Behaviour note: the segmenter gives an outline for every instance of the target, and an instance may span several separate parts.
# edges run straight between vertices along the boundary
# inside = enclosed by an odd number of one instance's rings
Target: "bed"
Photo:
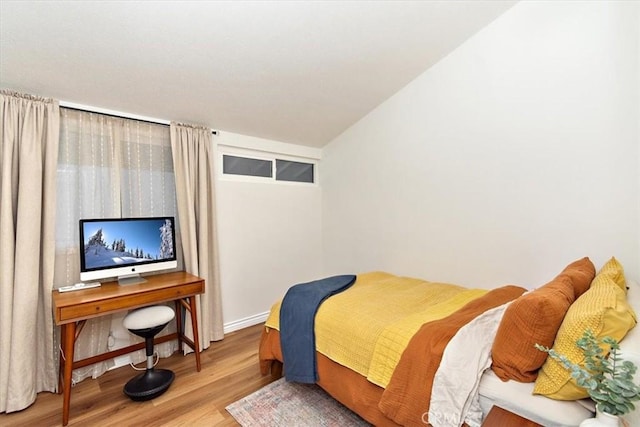
[[[559,400],[538,384],[538,375],[547,379],[555,374],[544,353],[534,350],[531,341],[552,347],[560,335],[572,336],[566,324],[584,299],[590,307],[589,295],[601,287],[592,283],[607,281],[607,289],[617,296],[613,311],[623,313],[623,332],[614,331],[614,338],[621,339],[626,358],[640,363],[640,328],[633,329],[636,323],[635,310],[640,310],[640,286],[625,281],[621,266],[613,257],[596,275],[594,266],[587,257],[569,265],[550,282],[532,291],[512,285],[486,290],[396,276],[381,271],[359,274],[353,285],[323,301],[316,312],[314,329],[317,384],[339,401],[370,423],[379,426],[415,425],[478,425],[494,404],[546,426],[574,426],[593,415],[589,399]],[[280,330],[281,301],[273,306],[263,331],[259,351],[261,373],[280,376],[285,370]],[[600,323],[609,315],[600,316],[595,320]],[[548,395],[540,394],[539,386]],[[603,299],[600,293],[594,298]]]

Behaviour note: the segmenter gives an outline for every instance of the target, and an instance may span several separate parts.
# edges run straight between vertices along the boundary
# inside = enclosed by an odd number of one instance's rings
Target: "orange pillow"
[[[498,377],[505,381],[511,379],[521,382],[532,382],[536,380],[538,370],[545,362],[547,354],[538,350],[533,345],[537,343],[546,346],[552,346],[557,332],[569,307],[580,293],[587,289],[595,274],[595,269],[589,258],[584,258],[569,265],[555,278],[547,284],[516,299],[505,311],[492,347],[492,368]]]
[[[595,266],[588,257],[575,261],[567,266],[559,275],[567,275],[571,278],[575,294],[575,299],[579,298],[582,294],[588,290],[592,281],[596,275]]]

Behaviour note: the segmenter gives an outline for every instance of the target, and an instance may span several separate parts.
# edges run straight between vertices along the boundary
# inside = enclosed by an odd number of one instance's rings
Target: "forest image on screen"
[[[105,221],[89,222],[84,224],[84,258],[86,270],[108,267],[112,267],[174,259],[174,248],[172,222],[167,219],[151,219],[140,221]]]

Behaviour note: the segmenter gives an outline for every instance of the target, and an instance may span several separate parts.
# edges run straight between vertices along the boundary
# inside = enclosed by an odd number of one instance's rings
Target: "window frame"
[[[231,181],[275,184],[284,185],[319,186],[319,173],[318,169],[319,161],[315,159],[299,156],[268,152],[263,152],[256,150],[225,146],[218,146],[217,159],[217,174],[219,179],[225,181]],[[272,168],[272,176],[268,177],[234,174],[224,172],[224,155],[266,161],[270,161]],[[313,182],[281,180],[277,180],[277,164],[276,160],[281,160],[309,164],[313,166]]]

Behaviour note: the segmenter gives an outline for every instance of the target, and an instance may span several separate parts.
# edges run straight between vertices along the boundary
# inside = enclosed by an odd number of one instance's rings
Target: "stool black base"
[[[144,401],[152,399],[164,393],[169,387],[173,381],[175,376],[172,371],[163,369],[148,369],[143,373],[138,375],[127,382],[124,388],[124,393],[131,399],[135,401]]]

